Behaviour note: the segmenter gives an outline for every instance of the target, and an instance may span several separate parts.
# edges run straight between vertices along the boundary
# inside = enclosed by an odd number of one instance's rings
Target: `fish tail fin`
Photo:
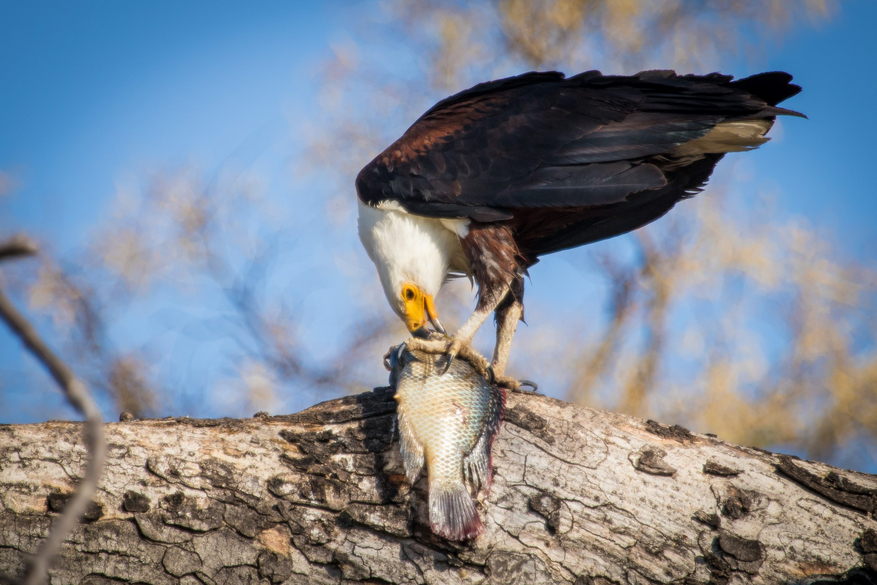
[[[457,541],[470,540],[483,533],[484,527],[477,510],[464,484],[460,482],[450,486],[435,485],[439,482],[430,482],[429,501],[429,519],[432,532],[449,540]]]

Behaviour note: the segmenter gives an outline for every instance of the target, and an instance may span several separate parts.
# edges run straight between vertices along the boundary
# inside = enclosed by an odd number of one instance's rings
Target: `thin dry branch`
[[[23,581],[27,585],[38,585],[47,581],[48,567],[63,543],[78,524],[94,494],[104,466],[106,448],[103,433],[103,420],[99,409],[86,387],[60,358],[52,352],[33,327],[17,309],[0,288],[0,316],[31,352],[46,368],[62,389],[71,405],[86,418],[83,436],[90,458],[77,492],[69,501],[63,513],[54,524],[53,528],[30,565],[29,571]],[[25,236],[17,236],[0,245],[0,260],[36,254],[38,248]]]
[[[34,255],[38,253],[38,249],[35,243],[29,238],[22,234],[18,234],[0,243],[0,261]]]

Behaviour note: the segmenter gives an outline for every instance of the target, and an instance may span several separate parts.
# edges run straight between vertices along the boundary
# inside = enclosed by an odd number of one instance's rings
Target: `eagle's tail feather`
[[[774,71],[761,73],[731,82],[730,84],[760,98],[770,106],[775,106],[783,101],[796,95],[803,89],[799,86],[791,83],[792,75],[785,72]]]

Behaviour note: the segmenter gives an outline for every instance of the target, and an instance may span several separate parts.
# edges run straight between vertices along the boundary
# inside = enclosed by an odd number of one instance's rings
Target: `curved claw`
[[[496,380],[496,376],[492,365],[488,365],[485,376],[487,383],[491,385],[495,384]]]
[[[447,354],[448,359],[446,365],[443,367],[440,375],[446,374],[450,368],[456,356],[456,352],[451,349]]]
[[[537,392],[538,390],[538,384],[532,381],[523,379],[519,381],[520,386],[527,386],[531,388],[532,388],[531,392]]]
[[[391,371],[397,367],[401,363],[403,350],[407,349],[407,344],[403,342],[404,343],[391,347],[383,357],[383,365],[387,371]]]

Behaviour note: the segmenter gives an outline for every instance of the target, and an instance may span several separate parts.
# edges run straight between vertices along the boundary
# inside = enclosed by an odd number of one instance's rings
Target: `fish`
[[[413,485],[425,466],[429,483],[428,502],[430,528],[433,533],[452,541],[471,540],[484,532],[484,526],[470,494],[470,488],[475,494],[488,493],[492,479],[492,444],[499,430],[505,408],[505,390],[490,383],[465,360],[453,360],[447,372],[442,373],[449,357],[443,354],[432,354],[410,350],[403,344],[389,353],[390,385],[396,389],[400,451],[407,480]]]

